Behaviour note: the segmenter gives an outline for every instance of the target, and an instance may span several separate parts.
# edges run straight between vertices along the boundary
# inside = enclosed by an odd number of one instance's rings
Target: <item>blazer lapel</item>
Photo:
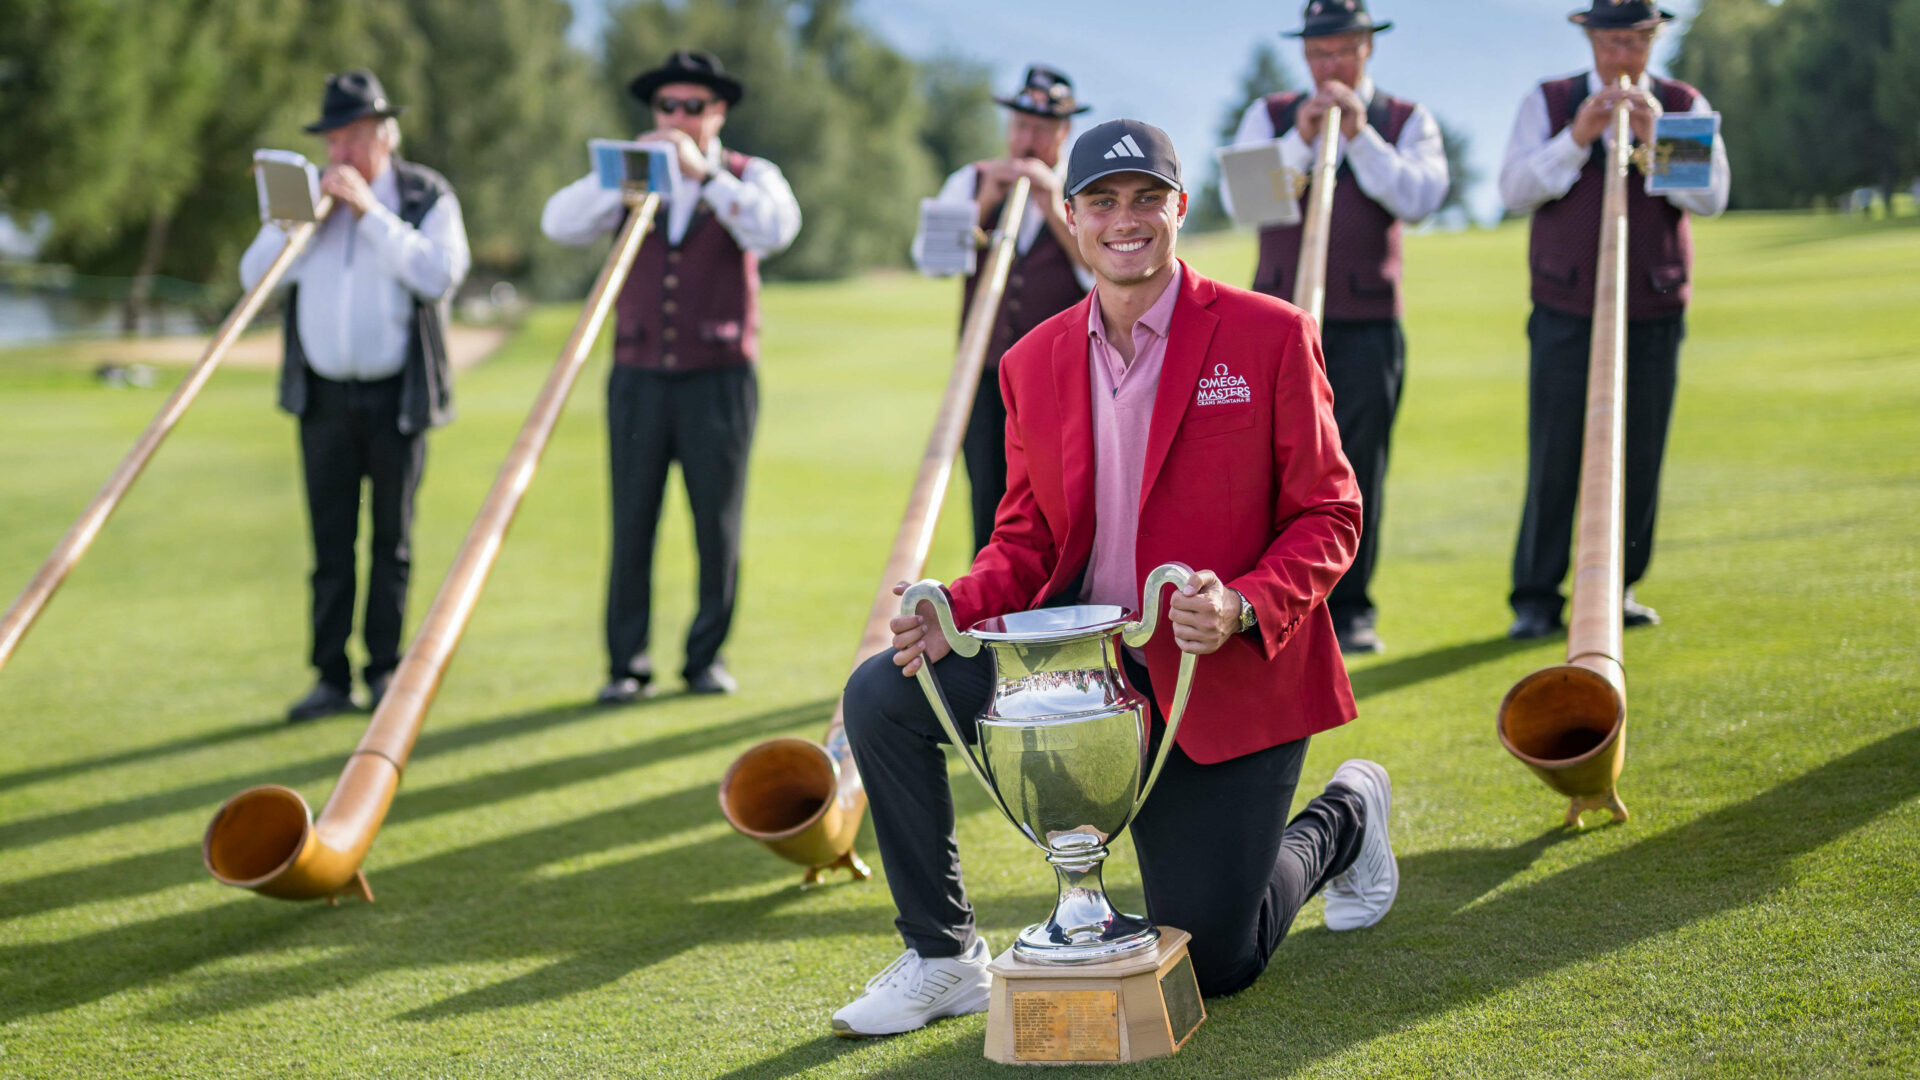
[[[1215,285],[1182,262],[1182,284],[1169,327],[1168,344],[1155,399],[1141,484],[1140,503],[1142,510],[1170,450],[1172,440],[1193,398],[1218,319],[1207,308],[1215,297]]]
[[[1076,565],[1090,551],[1094,511],[1094,449],[1090,400],[1089,345],[1086,329],[1091,303],[1090,297],[1075,305],[1063,331],[1054,342],[1052,370],[1056,412],[1059,419],[1061,472],[1067,510],[1067,529],[1063,565]]]

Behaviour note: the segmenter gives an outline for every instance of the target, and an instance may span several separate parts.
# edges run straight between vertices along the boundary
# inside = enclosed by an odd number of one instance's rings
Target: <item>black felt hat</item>
[[[1383,32],[1391,28],[1391,21],[1376,22],[1367,11],[1365,0],[1309,0],[1303,14],[1303,26],[1297,30],[1284,32],[1283,36],[1299,38],[1323,37],[1359,31]]]
[[[1577,11],[1569,15],[1569,20],[1588,29],[1647,29],[1672,20],[1677,16],[1643,0],[1592,0],[1592,7],[1586,11]]]
[[[739,80],[727,74],[720,60],[710,52],[694,49],[680,49],[670,54],[661,66],[641,74],[629,84],[630,91],[643,102],[650,104],[660,87],[676,83],[691,83],[708,87],[730,106],[738,103],[744,95],[744,86]]]
[[[1090,111],[1093,106],[1079,103],[1075,98],[1071,81],[1064,73],[1045,65],[1035,64],[1027,69],[1022,88],[1010,97],[994,97],[996,103],[1013,110],[1050,118],[1064,118]]]
[[[404,108],[390,104],[379,80],[372,72],[362,69],[329,76],[323,98],[321,117],[303,128],[308,133],[319,134],[345,126],[365,117],[395,117],[404,112]]]

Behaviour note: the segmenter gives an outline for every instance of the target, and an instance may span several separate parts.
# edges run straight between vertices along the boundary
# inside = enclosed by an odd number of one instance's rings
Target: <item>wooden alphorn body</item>
[[[232,797],[218,809],[203,838],[203,862],[217,880],[273,897],[296,900],[328,898],[350,891],[372,900],[361,865],[383,822],[427,712],[450,663],[578,375],[595,342],[655,216],[659,195],[628,197],[629,212],[572,333],[537,398],[423,622],[318,819],[298,793],[282,785],[258,785]]]
[[[1323,317],[1333,197],[1337,182],[1338,148],[1343,113],[1339,106],[1332,106],[1326,114],[1321,142],[1308,188],[1293,303],[1312,317],[1317,328]]]
[[[104,484],[36,572],[28,585],[0,618],[0,669],[4,666],[63,581],[88,550],[106,522],[161,445],[187,411],[234,344],[332,210],[332,196],[323,196],[315,208],[316,221],[299,224],[289,231],[284,246],[258,282],[249,289],[219,327],[203,353]]]
[[[1577,828],[1584,810],[1609,809],[1615,822],[1625,822],[1629,815],[1615,788],[1624,763],[1626,704],[1622,640],[1626,305],[1628,221],[1627,186],[1632,137],[1627,102],[1616,105],[1606,169],[1580,483],[1571,614],[1565,663],[1536,671],[1516,683],[1500,704],[1496,730],[1503,746],[1570,801],[1565,823]],[[1623,74],[1620,86],[1632,85]]]
[[[780,856],[807,868],[802,886],[818,884],[829,870],[845,867],[863,881],[871,872],[852,847],[866,808],[866,795],[843,730],[843,701],[838,703],[822,743],[791,737],[763,741],[736,758],[723,777],[718,794],[722,813],[735,829]],[[920,464],[916,480],[855,653],[854,668],[891,645],[890,621],[900,609],[892,585],[921,577],[975,395],[1004,292],[1030,190],[1029,179],[1017,179],[1004,204],[998,228],[990,242],[980,284],[965,319],[954,365]]]

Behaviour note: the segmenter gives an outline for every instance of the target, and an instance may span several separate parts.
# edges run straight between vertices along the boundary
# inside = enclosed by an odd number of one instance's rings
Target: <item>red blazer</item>
[[[1360,492],[1340,446],[1318,333],[1305,313],[1282,300],[1213,282],[1184,265],[1150,427],[1141,496],[1136,582],[1168,560],[1211,571],[1249,598],[1259,617],[1258,633],[1237,635],[1216,653],[1200,658],[1178,744],[1196,763],[1217,763],[1336,727],[1357,714],[1324,600],[1354,558],[1361,524]],[[1088,327],[1090,300],[1084,300],[1036,327],[1004,356],[999,376],[1007,409],[1008,490],[998,509],[992,539],[949,590],[957,623],[962,629],[997,614],[1037,607],[1072,584],[1087,566],[1096,527]],[[1166,624],[1144,649],[1162,714],[1171,706],[1179,654]],[[1219,394],[1199,382],[1222,375],[1244,379],[1250,394]]]

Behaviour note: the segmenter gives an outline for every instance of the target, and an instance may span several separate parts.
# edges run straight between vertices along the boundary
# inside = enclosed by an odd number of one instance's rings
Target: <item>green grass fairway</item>
[[[269,373],[220,372],[0,678],[0,1077],[870,1077],[1005,1075],[982,1058],[983,1016],[869,1044],[831,1038],[827,1016],[899,950],[883,881],[799,892],[799,871],[730,832],[716,809],[717,778],[738,752],[765,736],[822,733],[899,517],[950,356],[958,288],[892,274],[846,283],[771,287],[740,619],[729,652],[744,691],[726,701],[675,696],[616,712],[583,705],[598,684],[606,528],[602,358],[580,388],[507,544],[366,869],[379,902],[297,906],[218,886],[199,865],[200,833],[222,799],[255,782],[282,782],[323,801],[365,717],[287,728],[277,715],[305,687],[306,541],[292,423],[273,411]],[[1137,1076],[1915,1076],[1920,1068],[1920,679],[1915,662],[1920,476],[1920,226],[1806,216],[1755,216],[1705,223],[1653,572],[1638,592],[1667,623],[1626,637],[1631,723],[1623,828],[1559,829],[1565,804],[1499,748],[1494,707],[1517,677],[1561,658],[1562,643],[1508,644],[1504,595],[1524,469],[1524,229],[1413,238],[1408,255],[1410,363],[1377,583],[1388,654],[1353,668],[1362,719],[1313,743],[1302,790],[1314,791],[1347,756],[1377,757],[1394,773],[1400,903],[1378,928],[1334,935],[1311,903],[1255,988],[1222,1001],[1179,1058],[1135,1069]],[[107,390],[51,348],[0,354],[0,601],[21,587],[161,402],[161,391]],[[413,616],[422,614],[574,316],[551,308],[459,387],[460,422],[433,437],[419,515]],[[993,946],[1046,912],[1051,876],[954,765],[970,885]],[[676,672],[692,593],[691,525],[677,496],[664,519],[657,662]],[[1199,268],[1237,283],[1251,276],[1251,241],[1235,236],[1190,244]],[[963,568],[965,502],[956,491],[928,573],[950,578]],[[1123,903],[1141,905],[1130,848],[1108,872]]]

